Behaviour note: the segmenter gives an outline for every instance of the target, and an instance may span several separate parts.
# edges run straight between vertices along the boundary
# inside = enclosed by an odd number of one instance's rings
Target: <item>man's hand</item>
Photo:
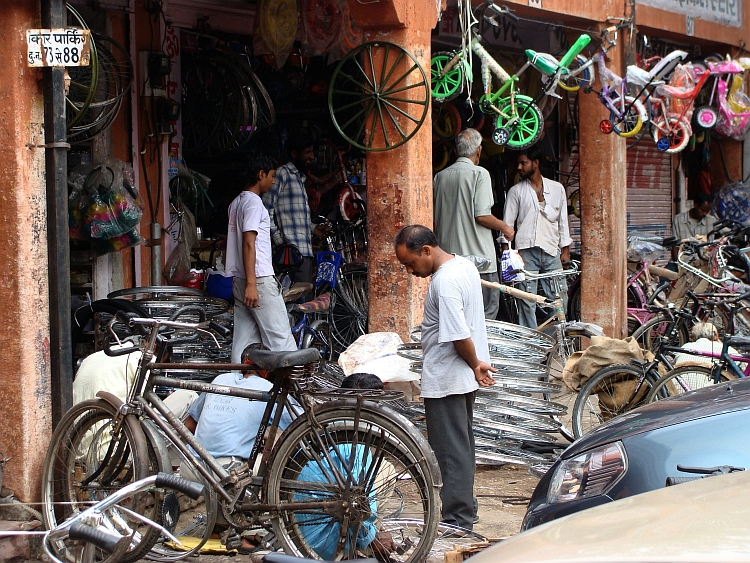
[[[561,262],[564,264],[568,262],[570,262],[571,258],[570,257],[570,247],[566,247],[561,250]]]
[[[247,307],[252,308],[256,308],[260,306],[259,301],[259,296],[256,283],[248,282],[246,285],[244,294],[243,298],[243,302]]]
[[[514,229],[509,225],[503,222],[504,228],[501,228],[500,231],[508,242],[510,242],[513,240],[515,233]]]
[[[377,531],[375,538],[371,545],[374,551],[376,556],[379,561],[390,561],[390,553],[395,552],[397,547],[390,533],[381,531]]]
[[[492,372],[497,372],[498,370],[494,368],[489,364],[485,362],[480,361],[478,365],[473,369],[475,377],[480,386],[485,387],[491,386],[495,383],[494,378],[489,374]]]

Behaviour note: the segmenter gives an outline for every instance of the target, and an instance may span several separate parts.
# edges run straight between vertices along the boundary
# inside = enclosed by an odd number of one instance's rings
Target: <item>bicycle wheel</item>
[[[625,97],[625,107],[620,115],[614,111],[610,111],[610,120],[613,126],[613,130],[619,137],[629,138],[634,136],[642,129],[643,122],[639,113],[634,104],[635,100],[631,97]]]
[[[432,473],[438,465],[426,441],[401,415],[373,403],[363,403],[360,408],[352,401],[336,401],[315,412],[317,427],[311,427],[306,417],[299,418],[288,428],[275,448],[263,490],[269,504],[282,506],[272,521],[276,535],[286,553],[307,558],[331,560],[373,557],[383,538],[380,534],[387,533],[396,545],[396,550],[389,553],[391,561],[414,562],[422,561],[429,551],[436,536],[439,513],[438,488],[435,483],[440,477]],[[323,502],[331,503],[328,507],[314,505]],[[298,505],[283,508],[288,502]]]
[[[569,74],[564,75],[558,80],[558,84],[562,89],[573,92],[577,91],[582,87],[586,87],[592,83],[591,72],[588,66],[582,67],[589,61],[586,57],[578,54],[573,60],[569,66]]]
[[[328,96],[329,111],[334,125],[343,138],[354,146],[367,151],[385,151],[402,145],[414,136],[424,122],[430,105],[430,95],[426,74],[416,58],[402,47],[389,42],[377,41],[363,44],[351,51],[338,64],[332,76]]]
[[[460,114],[456,107],[450,103],[442,103],[437,110],[437,115],[433,122],[433,131],[440,139],[447,140],[453,140],[461,130],[462,126],[462,119]]]
[[[510,148],[519,149],[527,147],[535,143],[541,136],[543,129],[543,117],[538,107],[530,97],[518,94],[515,98],[515,109],[510,98],[504,99],[499,107],[501,114],[496,119],[496,129],[506,129],[509,133],[507,144]],[[515,116],[518,112],[518,122],[509,125],[509,121]]]
[[[669,114],[666,121],[663,117],[657,119],[652,125],[652,135],[658,149],[668,153],[676,153],[682,151],[687,145],[691,135],[689,127],[686,125],[683,119]]]
[[[668,334],[672,321],[667,317],[661,314],[658,314],[634,331],[632,335],[642,349],[655,352],[660,340],[670,346],[681,346],[689,341],[689,333],[688,328],[682,320],[678,319],[670,334]]]
[[[326,361],[331,361],[333,357],[333,344],[330,326],[328,322],[321,320],[317,320],[312,322],[309,327],[313,332],[306,332],[302,341],[302,348],[315,348],[319,350],[322,359]]]
[[[462,92],[464,76],[464,62],[462,58],[447,72],[441,75],[445,67],[454,57],[456,53],[446,52],[436,52],[431,59],[431,94],[435,104],[453,99]]]
[[[152,474],[158,470],[158,461],[134,418],[128,416],[116,434],[111,426],[118,411],[108,403],[100,399],[79,402],[66,413],[53,434],[43,467],[42,486],[43,515],[45,527],[50,529],[126,485]],[[125,562],[135,561],[144,557],[159,538],[159,531],[142,523],[116,505],[104,514],[105,524],[119,534],[133,536],[130,549],[121,560]],[[136,512],[157,523],[161,520],[163,501],[160,494],[152,492],[137,495],[120,505],[124,508]],[[77,552],[82,546],[76,542],[61,541],[54,546],[63,559],[75,560]]]
[[[644,375],[641,369],[627,364],[616,364],[601,369],[584,384],[575,401],[572,418],[572,429],[576,439],[615,417],[646,403],[647,394],[655,383],[655,379],[648,374]]]
[[[684,365],[672,370],[662,377],[653,385],[646,398],[646,403],[650,403],[656,401],[679,395],[683,393],[718,383],[725,383],[735,378],[728,373],[721,371],[718,382],[714,380],[711,367],[698,365]]]
[[[333,291],[330,312],[330,324],[336,353],[341,353],[359,337],[367,332],[368,313],[367,270],[357,270],[341,274]]]

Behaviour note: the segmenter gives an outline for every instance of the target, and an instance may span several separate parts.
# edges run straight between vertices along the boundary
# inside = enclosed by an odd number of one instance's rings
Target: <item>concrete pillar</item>
[[[626,333],[626,251],[627,245],[626,178],[627,172],[625,140],[614,134],[604,135],[599,130],[600,120],[608,118],[608,113],[595,95],[581,92],[579,96],[579,115],[584,117],[579,122],[580,148],[580,159],[581,249],[582,256],[581,307],[583,320],[601,325],[609,337],[622,338]],[[623,75],[624,69],[622,48],[609,51],[608,66],[617,74]],[[599,89],[601,85],[598,81],[594,88]]]
[[[26,48],[25,29],[40,28],[38,3],[0,0],[0,33],[5,39],[0,45],[0,53],[5,79],[0,82],[0,187],[0,260],[3,266],[0,277],[3,294],[3,329],[0,333],[0,418],[3,422],[0,438],[0,453],[12,457],[5,468],[3,485],[14,490],[17,496],[24,501],[39,500],[42,467],[51,431],[49,313],[48,288],[46,191],[45,182],[45,150],[36,146],[44,144],[42,73],[26,66]]]
[[[416,223],[432,227],[431,128],[429,115],[416,135],[400,147],[384,152],[369,152],[367,158],[369,331],[396,331],[406,341],[410,327],[421,323],[423,302],[428,282],[408,275],[396,259],[393,248],[393,238],[403,226]],[[431,31],[437,21],[437,5],[427,0],[394,0],[367,6],[351,1],[350,6],[357,22],[366,32],[366,41],[382,40],[401,45],[415,56],[429,77]]]

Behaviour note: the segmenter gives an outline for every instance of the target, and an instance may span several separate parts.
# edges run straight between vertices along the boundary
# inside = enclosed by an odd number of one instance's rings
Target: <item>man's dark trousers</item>
[[[442,522],[471,530],[473,526],[473,519],[477,509],[473,493],[475,473],[475,444],[472,426],[473,420],[473,407],[475,392],[464,394],[452,395],[442,398],[424,398],[428,436],[428,440],[436,455],[442,476],[443,486],[441,490],[442,512]]]

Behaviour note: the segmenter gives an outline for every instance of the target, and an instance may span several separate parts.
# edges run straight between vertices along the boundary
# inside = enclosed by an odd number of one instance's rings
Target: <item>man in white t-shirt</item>
[[[404,227],[397,235],[394,244],[397,257],[411,275],[424,278],[432,277],[425,300],[421,339],[423,352],[421,395],[424,402],[429,442],[436,455],[443,480],[441,492],[443,522],[471,530],[478,514],[473,491],[475,468],[475,447],[472,425],[475,393],[479,386],[493,386],[494,380],[490,373],[496,370],[490,366],[480,276],[475,266],[464,258],[447,253],[438,246],[435,233],[420,224]]]
[[[287,314],[279,284],[274,276],[271,257],[270,216],[261,199],[261,195],[269,191],[274,183],[276,164],[274,159],[259,152],[250,155],[243,171],[243,177],[246,183],[245,190],[230,204],[226,267],[227,275],[233,276],[234,316],[234,332],[232,350],[232,363],[240,363],[243,350],[250,344],[259,343],[274,351],[295,350],[296,345],[292,336]]]

